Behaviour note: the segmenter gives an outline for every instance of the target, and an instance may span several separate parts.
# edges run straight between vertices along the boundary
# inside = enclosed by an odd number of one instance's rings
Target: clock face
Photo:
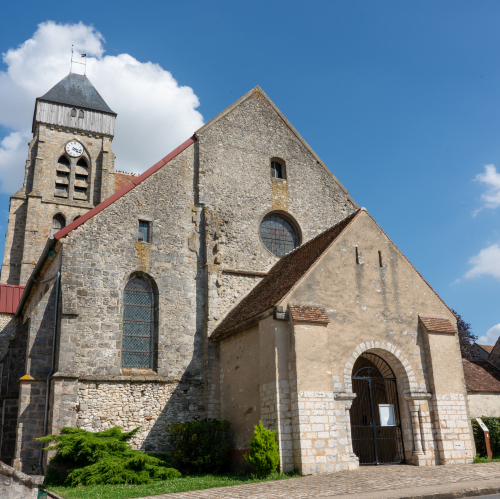
[[[66,151],[69,155],[73,157],[77,157],[81,155],[83,152],[83,145],[76,141],[70,141],[66,146]]]

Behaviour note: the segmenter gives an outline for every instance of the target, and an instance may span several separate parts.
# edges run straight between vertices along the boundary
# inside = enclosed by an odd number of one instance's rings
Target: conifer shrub
[[[169,436],[173,450],[173,456],[178,462],[183,470],[198,473],[219,473],[227,467],[229,460],[229,452],[232,446],[232,440],[230,432],[230,422],[222,420],[204,418],[182,423],[175,423],[167,425],[166,430]]]
[[[149,455],[139,450],[132,449],[127,443],[138,431],[140,427],[128,432],[122,433],[121,428],[117,426],[110,429],[94,433],[77,428],[63,427],[61,435],[50,435],[37,439],[45,444],[56,443],[45,448],[45,450],[55,450],[56,454],[50,461],[55,465],[62,465],[68,469],[65,477],[61,477],[60,473],[53,467],[47,470],[46,479],[46,485],[58,485],[62,484],[71,486],[103,484],[146,484],[181,476],[180,472],[172,468],[172,460],[170,454],[165,453]]]
[[[254,427],[254,436],[250,441],[250,452],[244,455],[245,460],[254,467],[259,476],[267,476],[275,471],[279,464],[279,452],[277,443],[275,437],[277,432],[266,429],[263,425],[261,421],[259,421],[259,425]]]

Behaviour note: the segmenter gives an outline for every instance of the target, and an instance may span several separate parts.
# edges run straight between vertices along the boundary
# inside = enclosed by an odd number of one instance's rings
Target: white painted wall
[[[470,414],[472,418],[485,416],[490,417],[500,417],[500,392],[468,392],[468,398]]]

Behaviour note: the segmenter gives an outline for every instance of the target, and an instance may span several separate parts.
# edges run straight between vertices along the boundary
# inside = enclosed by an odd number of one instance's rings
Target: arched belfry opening
[[[354,453],[358,456],[360,465],[401,464],[405,462],[405,456],[401,422],[397,382],[394,372],[384,359],[374,353],[366,352],[359,356],[354,365],[352,373],[352,389],[356,395],[350,411],[352,441]]]

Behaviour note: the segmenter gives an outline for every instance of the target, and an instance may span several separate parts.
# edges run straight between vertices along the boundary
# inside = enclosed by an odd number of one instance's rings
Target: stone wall
[[[19,393],[20,391],[19,380],[25,373],[29,324],[20,325],[17,320],[11,318],[10,322],[14,321],[18,323],[16,334],[8,343],[7,350],[0,365],[1,378],[0,393],[0,412],[2,424],[0,435],[0,459],[10,465],[13,463],[17,431],[19,403]]]
[[[121,426],[124,431],[129,431],[141,425],[141,430],[130,442],[133,447],[147,451],[163,451],[169,449],[169,439],[165,430],[166,424],[184,421],[188,412],[200,415],[198,395],[191,384],[168,381],[155,381],[151,382],[135,380],[89,382],[85,380],[79,380],[76,408],[76,423],[78,427],[90,431],[101,431],[116,426]]]
[[[257,88],[196,133],[199,170],[197,197],[206,210],[206,246],[208,277],[208,334],[224,315],[256,282],[222,276],[222,270],[226,268],[266,272],[278,259],[261,244],[259,229],[262,218],[271,211],[282,211],[297,223],[303,243],[352,213],[356,206],[343,187],[263,93]],[[271,179],[271,158],[279,158],[286,163],[286,179]],[[232,288],[226,289],[228,283]]]
[[[0,496],[4,499],[37,499],[39,487],[43,484],[44,478],[43,476],[30,476],[18,471],[4,463],[0,461]]]
[[[63,241],[62,278],[61,282],[63,305],[58,370],[63,373],[82,375],[121,375],[121,351],[123,308],[123,289],[130,278],[141,274],[150,281],[156,291],[156,307],[158,311],[158,329],[157,374],[174,379],[203,379],[203,346],[199,305],[203,298],[202,270],[197,258],[197,212],[192,211],[192,200],[187,193],[192,189],[193,167],[193,147],[191,146],[152,176],[72,232]],[[150,220],[152,236],[150,243],[138,241],[138,220]]]

